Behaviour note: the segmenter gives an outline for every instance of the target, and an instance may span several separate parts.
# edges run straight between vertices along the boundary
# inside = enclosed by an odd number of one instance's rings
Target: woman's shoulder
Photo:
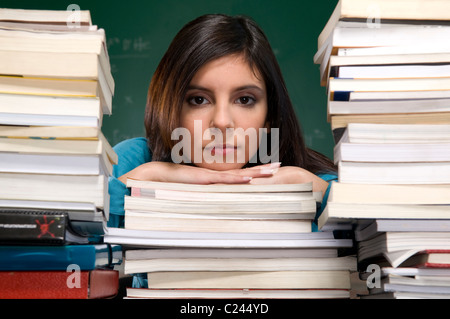
[[[131,138],[120,142],[113,147],[114,150],[118,156],[118,163],[114,168],[121,170],[128,171],[144,163],[151,161],[152,157],[151,151],[148,146],[147,139],[142,137],[137,137],[135,138]]]
[[[317,176],[328,182],[332,181],[336,181],[338,178],[338,177],[337,173],[333,172],[321,172],[316,174]]]
[[[113,147],[116,152],[116,153],[127,152],[131,150],[137,151],[141,151],[142,152],[147,150],[150,152],[148,148],[148,146],[147,139],[143,137],[134,137],[136,138],[132,138],[124,140],[118,143]]]

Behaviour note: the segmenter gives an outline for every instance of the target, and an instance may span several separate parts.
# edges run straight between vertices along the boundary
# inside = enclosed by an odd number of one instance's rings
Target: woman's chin
[[[208,169],[219,171],[225,171],[230,170],[239,169],[243,168],[246,163],[229,163],[225,162],[221,163],[216,162],[210,163],[203,162],[201,163],[195,163],[195,166],[203,168]]]

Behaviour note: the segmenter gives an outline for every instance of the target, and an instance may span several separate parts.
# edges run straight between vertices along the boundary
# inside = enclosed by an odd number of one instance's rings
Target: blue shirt
[[[123,227],[124,219],[124,199],[125,195],[130,195],[130,190],[117,178],[143,164],[151,161],[152,155],[148,147],[147,139],[140,137],[125,140],[117,144],[114,149],[117,154],[119,159],[118,164],[113,167],[113,173],[109,180],[110,208],[110,215],[108,223],[108,227]],[[326,204],[331,184],[331,182],[337,180],[337,176],[334,174],[316,174],[321,178],[330,183],[323,197],[322,203],[318,207],[316,218],[321,214]],[[313,229],[315,232],[318,228],[313,225]]]

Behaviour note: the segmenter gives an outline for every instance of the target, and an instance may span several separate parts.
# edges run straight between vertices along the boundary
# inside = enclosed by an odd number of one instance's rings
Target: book
[[[288,184],[259,185],[241,184],[232,185],[226,184],[211,184],[207,185],[197,184],[175,183],[169,183],[139,180],[128,178],[126,183],[127,187],[138,189],[144,193],[143,189],[156,190],[154,189],[163,190],[186,191],[193,192],[224,193],[270,193],[293,192],[312,192],[312,183]]]
[[[0,188],[3,190],[0,195],[0,199],[29,200],[54,201],[85,202],[90,203],[94,203],[97,207],[109,212],[108,176],[102,175],[66,175],[44,174],[12,173],[0,173]]]
[[[77,244],[99,243],[104,232],[103,229],[104,223],[97,223],[101,225],[92,225],[92,222],[72,220],[67,211],[30,209],[15,209],[2,207],[0,210],[0,243],[6,245],[24,245],[28,244],[47,245],[57,245],[79,243]]]
[[[90,140],[97,140],[102,138],[100,132],[101,132],[99,128],[91,127],[67,126],[28,126],[20,125],[16,126],[4,125],[0,125],[0,138],[19,138],[52,139],[62,139],[73,140],[71,139],[81,140],[85,139]]]
[[[128,274],[149,272],[206,271],[285,271],[318,270],[345,270],[356,271],[356,257],[314,258],[310,257],[300,258],[291,257],[279,258],[252,258],[248,257],[244,258],[228,258],[212,257],[210,258],[159,258],[134,260],[126,259],[124,265],[124,273]]]
[[[364,0],[360,1],[356,0],[340,0],[337,4],[325,26],[318,38],[318,47],[326,40],[335,28],[338,22],[342,20],[362,20],[367,21],[367,19],[378,18],[382,21],[399,20],[406,22],[411,21],[419,21],[423,23],[426,21],[434,21],[439,22],[449,20],[450,18],[446,9],[449,5],[445,0],[431,1],[418,0],[408,1],[403,1],[375,0],[377,1]],[[370,10],[376,10],[377,16],[370,16]]]
[[[318,226],[320,230],[325,224],[332,222],[342,222],[347,223],[350,221],[358,219],[427,219],[438,220],[447,219],[448,217],[450,206],[448,205],[427,205],[405,204],[372,204],[350,203],[328,202],[324,210],[318,219]]]
[[[17,244],[31,243],[42,244],[63,244],[65,241],[66,226],[68,225],[68,218],[67,213],[51,211],[45,212],[40,211],[10,210],[0,209],[0,243],[6,244],[10,243]]]
[[[394,144],[376,143],[349,143],[342,141],[334,147],[334,160],[335,164],[342,162],[384,162],[399,163],[422,162],[450,162],[450,143],[434,143],[431,141],[428,143],[398,143]]]
[[[374,101],[328,101],[327,113],[328,115],[328,122],[332,116],[350,114],[387,114],[410,113],[419,113],[446,112],[450,111],[450,99],[426,99],[424,100],[396,100],[392,101],[388,100]]]
[[[13,113],[0,113],[0,125],[4,126],[8,125],[13,126],[23,125],[30,126],[55,126],[59,125],[66,126],[82,126],[89,127],[98,128],[102,126],[102,118],[95,115],[91,116],[53,115],[35,114]]]
[[[165,248],[161,249],[155,248],[150,249],[127,249],[124,253],[124,258],[129,261],[138,260],[145,260],[161,258],[165,259],[192,258],[251,258],[253,259],[260,258],[334,258],[338,257],[337,250],[332,248],[328,249],[288,249],[290,248],[282,249],[250,249],[216,248]]]
[[[29,118],[33,118],[32,115],[39,119],[38,115],[45,119],[45,116],[59,116],[60,120],[65,118],[67,122],[72,117],[91,117],[97,119],[97,124],[101,122],[102,112],[99,98],[93,97],[72,97],[48,96],[25,94],[6,94],[2,93],[0,96],[0,112],[14,114],[17,116],[22,116],[22,120],[26,119],[24,115],[28,115]],[[59,123],[55,126],[63,126],[63,124]],[[19,124],[22,126],[25,124],[21,123]]]
[[[308,299],[347,299],[351,296],[349,290],[343,289],[164,289],[142,288],[126,288],[127,298],[154,298],[159,299],[166,298],[173,299],[177,298],[190,299],[248,299]]]
[[[259,289],[351,289],[349,271],[272,271],[268,272],[238,271],[209,271],[203,272],[191,271],[181,272],[153,272],[147,274],[149,284],[149,288],[171,288],[175,289],[184,288],[204,288],[214,289],[218,288]]]
[[[450,286],[449,288],[450,281],[439,278],[438,280],[429,278],[412,278],[401,276],[394,276],[390,275],[381,280],[381,288],[374,288],[372,293],[374,294],[384,292],[405,292],[416,293],[441,294],[450,295]]]
[[[135,230],[107,227],[104,237],[104,243],[119,244],[128,247],[153,248],[238,248],[246,249],[253,248],[282,248],[323,249],[352,247],[353,243],[351,239],[335,239],[332,232],[317,232],[288,234],[270,233],[266,234],[244,233],[212,233],[190,232],[169,232],[157,231]]]
[[[111,89],[112,84],[108,85],[105,73],[100,64],[98,55],[94,53],[63,53],[41,52],[13,51],[0,51],[0,57],[5,63],[1,69],[2,74],[25,77],[29,79],[35,78],[62,79],[66,80],[69,79],[90,80],[98,83],[97,90],[95,96],[99,96],[102,102],[102,106],[106,114],[111,114],[111,103],[113,92]],[[12,83],[23,85],[24,81],[15,81]],[[3,86],[7,86],[6,81],[2,81]],[[26,84],[31,83],[29,80]],[[47,83],[55,83],[47,81]]]
[[[46,78],[17,76],[10,76],[2,75],[0,78],[0,93],[15,94],[41,95],[48,96],[84,97],[94,98],[98,96],[98,81],[94,80],[74,79]]]
[[[28,51],[18,51],[0,50],[0,59],[6,62],[1,66],[2,74],[30,77],[35,77],[50,78],[55,77],[73,79],[82,79],[99,80],[101,76],[105,79],[106,75],[101,73],[105,72],[101,67],[98,54],[94,53],[56,52]],[[101,88],[104,90],[109,90],[112,95],[109,86]]]
[[[339,141],[347,143],[379,143],[383,144],[400,143],[448,143],[450,140],[450,125],[443,124],[439,125],[411,124],[384,124],[362,123],[349,123],[345,129]]]
[[[346,127],[349,123],[384,124],[415,124],[438,125],[446,125],[450,124],[450,112],[435,112],[433,113],[415,113],[393,114],[360,114],[338,115],[332,116],[330,121],[333,134],[335,130]]]
[[[56,201],[52,201],[22,200],[0,199],[0,207],[7,209],[28,210],[34,210],[32,209],[47,211],[45,210],[58,211],[66,211],[68,214],[71,221],[90,222],[94,222],[103,223],[107,216],[105,216],[103,211],[97,208],[94,203],[82,202]]]
[[[125,210],[125,228],[135,230],[179,231],[192,232],[221,232],[232,233],[237,232],[262,233],[266,232],[271,233],[296,233],[311,232],[311,223],[312,215],[307,220],[304,216],[303,219],[294,219],[288,217],[282,218],[279,216],[274,217],[268,216],[260,217],[259,214],[247,216],[216,216],[216,214],[171,214],[166,212],[162,213],[141,212],[137,211]]]
[[[67,10],[33,10],[1,8],[0,11],[0,21],[29,22],[39,23],[54,24],[62,24],[66,25],[68,21],[71,21],[71,16],[74,12]],[[90,11],[86,10],[79,10],[79,21],[80,25],[92,25]]]
[[[338,78],[376,79],[397,78],[433,78],[450,77],[450,65],[434,64],[428,64],[412,65],[406,64],[408,65],[374,65],[352,66],[345,66],[333,67],[330,76]],[[377,52],[364,52],[363,49],[358,49],[359,50],[351,54],[360,55],[365,53],[375,55]],[[396,47],[377,47],[378,51],[382,48],[386,51],[391,52],[395,49],[400,50]],[[357,49],[340,49],[340,51],[345,50],[345,53],[340,53],[345,56],[349,54],[350,50],[355,50]],[[450,47],[445,49],[445,51],[450,52]],[[363,48],[366,49],[374,49],[372,48]]]
[[[400,65],[425,65],[429,66],[434,65],[444,65],[449,63],[450,53],[445,51],[440,53],[433,52],[417,53],[401,53],[401,49],[397,49],[397,53],[392,48],[390,53],[379,55],[329,55],[329,59],[321,64],[319,69],[322,81],[320,83],[324,86],[329,83],[329,78],[331,75],[335,75],[335,69],[343,67],[358,66],[375,67],[384,66],[388,67]],[[406,47],[409,47],[413,44],[407,44]],[[416,74],[415,79],[419,78]],[[431,77],[427,79],[432,79]],[[399,47],[403,48],[404,46]]]
[[[407,259],[421,251],[426,250],[450,250],[449,243],[450,232],[384,232],[373,238],[358,243],[358,262],[369,263],[370,259],[380,255],[386,258],[386,259],[392,267],[397,267],[403,263]]]
[[[450,185],[446,184],[414,185],[376,184],[359,184],[335,182],[330,187],[328,202],[354,204],[383,204],[438,205],[450,205]]]
[[[31,28],[29,24],[25,28],[19,29],[4,28],[0,29],[0,42],[5,59],[11,59],[10,55],[14,52],[20,52],[20,54],[11,60],[12,64],[5,67],[11,70],[4,73],[6,74],[45,76],[49,77],[53,76],[91,78],[97,79],[101,82],[104,89],[114,92],[115,86],[114,80],[112,76],[109,58],[106,43],[105,31],[101,29],[76,30],[67,28],[60,30],[47,30],[41,27],[43,26]],[[50,58],[54,58],[58,63],[71,56],[71,54],[74,62],[80,63],[80,70],[76,71],[73,66],[66,65],[59,69],[54,65],[48,63]],[[28,59],[44,64],[40,66],[30,65]],[[26,60],[23,66],[17,64],[22,58]],[[46,68],[41,67],[46,64]],[[97,62],[95,58],[97,55]]]
[[[38,174],[50,174],[73,175],[111,175],[113,164],[108,160],[105,161],[102,156],[96,155],[62,155],[40,154],[12,153],[6,152],[0,152],[0,160],[3,164],[0,168],[0,172],[6,172]]]
[[[413,219],[378,219],[372,220],[368,219],[368,223],[362,223],[355,228],[354,233],[356,241],[363,241],[374,237],[380,233],[385,232],[390,232],[394,231],[399,232],[403,231],[408,232],[437,232],[450,231],[450,220],[446,219],[439,219],[435,220],[431,219]]]
[[[52,246],[34,245],[30,245],[0,246],[0,272],[7,271],[66,271],[68,266],[72,264],[78,265],[81,270],[92,270],[100,268],[110,268],[122,262],[122,251],[120,245],[98,244],[76,244],[72,245],[56,245]]]
[[[310,192],[240,192],[242,193],[234,192],[213,192],[191,191],[168,190],[162,189],[150,189],[134,187],[131,187],[131,197],[142,197],[166,200],[189,201],[209,202],[218,201],[227,201],[231,200],[238,201],[266,202],[279,201],[296,201],[301,202],[304,200],[309,200],[313,199],[313,194]]]
[[[450,179],[450,162],[412,162],[404,163],[400,162],[396,163],[392,162],[351,162],[339,161],[338,167],[339,182],[346,183],[399,184],[447,184]]]
[[[106,39],[105,30],[94,26],[88,28],[72,29],[65,26],[59,26],[44,24],[30,24],[6,22],[0,22],[0,43],[3,51],[24,51],[37,52],[82,53],[95,53],[108,64],[109,58],[105,43]],[[110,70],[109,64],[104,70]]]
[[[62,24],[50,24],[46,23],[19,21],[10,21],[0,20],[0,28],[6,30],[30,31],[45,32],[95,32],[99,29],[97,25],[80,25],[73,29],[72,25]]]
[[[125,210],[135,210],[157,212],[175,213],[206,214],[272,214],[285,213],[304,214],[304,219],[312,219],[315,214],[316,208],[316,200],[311,195],[311,199],[302,201],[287,201],[275,202],[267,201],[262,205],[258,202],[247,201],[243,200],[229,201],[208,201],[196,202],[185,200],[176,201],[141,197],[125,196]]]
[[[402,263],[402,267],[430,268],[436,268],[440,269],[442,268],[446,269],[450,268],[450,250],[426,250],[418,253],[410,257],[409,259]]]
[[[424,268],[406,267],[381,267],[381,277],[385,277],[389,275],[403,276],[412,277],[426,277],[435,278],[440,277],[445,278],[450,276],[450,271],[447,269],[439,269],[435,268],[431,269]]]
[[[101,88],[100,81],[89,79],[80,79],[40,77],[10,76],[1,75],[0,78],[0,93],[5,94],[20,94],[37,95],[63,97],[83,97],[94,98],[98,97],[100,100],[102,109],[105,114],[110,114],[110,111],[112,103],[112,94],[107,90],[102,90]]]
[[[352,22],[337,28],[322,47],[318,49],[314,57],[314,62],[319,65],[320,83],[323,87],[329,85],[329,78],[333,73],[334,68],[342,66],[379,65],[418,64],[448,64],[450,56],[448,50],[442,48],[438,43],[442,42],[442,36],[449,31],[448,26],[433,26],[385,25],[381,28],[368,28],[366,23],[358,23]],[[397,47],[386,51],[382,54],[364,55],[338,55],[339,49],[350,48],[356,48],[375,47]],[[424,47],[431,47],[427,50],[407,50],[414,45],[417,41],[421,41]],[[356,23],[356,27],[350,26]],[[431,48],[437,48],[432,52]]]
[[[411,100],[420,99],[446,99],[450,98],[450,91],[415,91],[411,92],[403,91],[397,91],[395,92],[349,92],[347,100],[351,101],[355,101],[390,100],[402,100],[407,99]]]
[[[101,131],[98,131],[98,139],[73,139],[67,140],[57,139],[37,138],[30,136],[30,138],[0,138],[0,151],[5,152],[10,152],[34,154],[68,155],[96,155],[101,156],[106,166],[117,163],[118,159],[117,155]]]
[[[0,272],[0,298],[5,299],[88,299],[111,298],[117,295],[119,287],[119,272],[115,270],[111,270],[95,269],[96,270],[74,272],[70,271],[4,271]]]
[[[353,91],[418,91],[441,90],[450,90],[450,78],[421,78],[391,79],[354,79],[334,78],[330,78],[328,89],[331,92],[342,91],[346,92]]]

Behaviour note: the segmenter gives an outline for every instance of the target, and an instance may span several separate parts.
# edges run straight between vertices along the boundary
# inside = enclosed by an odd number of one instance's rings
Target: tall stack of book
[[[449,1],[353,0],[340,0],[335,10],[319,37],[319,48],[314,61],[320,65],[321,81],[328,91],[328,116],[335,139],[334,159],[339,168],[339,181],[332,185],[327,206],[318,221],[319,227],[345,223],[353,224],[358,248],[358,264],[363,278],[367,280],[371,298],[450,298],[449,264],[450,246],[450,75],[450,47],[445,39],[450,33]]]
[[[0,9],[0,240],[0,298],[91,298],[113,296],[118,290],[118,272],[110,268],[121,260],[121,247],[103,243],[104,229],[109,213],[108,179],[117,160],[117,156],[102,133],[101,128],[103,114],[111,114],[114,83],[111,73],[105,40],[105,31],[92,24],[89,11],[76,12],[66,11]]]
[[[347,239],[335,239],[332,232],[312,232],[312,221],[315,215],[317,196],[312,190],[312,184],[270,185],[197,185],[140,181],[128,179],[127,186],[131,188],[131,196],[125,197],[125,229],[109,228],[104,241],[125,245],[124,270],[125,274],[135,274],[135,286],[127,290],[127,297],[146,298],[350,298],[350,272],[356,270],[356,257],[338,257],[338,248],[352,247],[352,241]]]

